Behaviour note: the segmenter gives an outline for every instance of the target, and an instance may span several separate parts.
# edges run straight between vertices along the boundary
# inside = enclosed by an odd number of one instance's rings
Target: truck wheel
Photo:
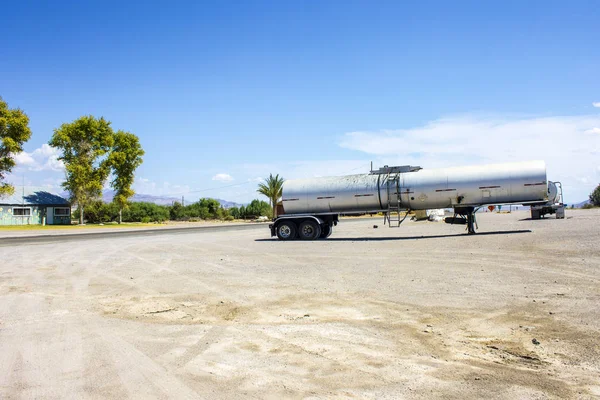
[[[324,239],[329,237],[331,235],[332,231],[333,230],[331,225],[327,224],[326,224],[324,225],[323,225],[320,236],[320,238]]]
[[[321,229],[319,225],[312,220],[304,220],[299,226],[299,235],[300,239],[305,240],[313,240],[318,238],[321,234]]]
[[[278,225],[276,229],[277,237],[281,240],[292,240],[296,238],[297,232],[296,224],[292,221],[284,220]]]

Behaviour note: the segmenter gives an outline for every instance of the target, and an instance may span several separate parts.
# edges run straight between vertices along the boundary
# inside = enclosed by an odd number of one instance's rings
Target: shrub
[[[170,215],[170,208],[168,207],[146,202],[134,202],[127,209],[123,211],[123,221],[130,222],[143,222],[147,218],[149,222],[163,222],[169,219]]]
[[[119,210],[117,205],[113,203],[105,203],[101,201],[94,201],[89,204],[84,210],[84,220],[90,223],[105,223],[118,220],[118,214]],[[80,213],[80,209],[78,209],[73,212],[72,218],[79,219]]]
[[[592,205],[600,207],[600,186],[599,184],[589,196],[589,199]]]
[[[196,220],[203,219],[201,220],[214,219],[223,219],[229,215],[229,212],[222,207],[218,200],[207,198],[201,198],[198,202],[185,206],[178,202],[175,202],[169,209],[169,215],[172,220]]]
[[[261,216],[266,216],[270,218],[272,217],[272,208],[267,202],[255,199],[249,205],[245,207],[243,217],[252,219],[257,218]]]
[[[240,217],[240,209],[236,207],[233,207],[228,210],[230,216],[235,219],[239,219]]]
[[[177,202],[176,201],[170,209],[170,219],[173,220],[180,220],[185,218],[185,209],[181,203]]]

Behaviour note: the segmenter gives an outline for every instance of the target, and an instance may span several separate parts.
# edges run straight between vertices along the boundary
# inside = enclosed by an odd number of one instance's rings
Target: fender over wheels
[[[276,231],[277,237],[281,240],[294,240],[297,236],[297,228],[295,223],[291,220],[284,220],[277,225]]]
[[[313,240],[319,238],[321,235],[321,228],[319,224],[312,220],[305,220],[300,223],[298,231],[298,235],[300,239],[305,240]]]

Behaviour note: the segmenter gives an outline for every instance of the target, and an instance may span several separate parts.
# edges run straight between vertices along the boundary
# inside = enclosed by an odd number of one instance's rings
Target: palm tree
[[[273,218],[277,217],[276,213],[277,203],[282,195],[282,190],[284,181],[283,177],[279,177],[278,174],[274,176],[271,173],[264,183],[259,183],[257,192],[269,198],[269,202],[273,209]]]

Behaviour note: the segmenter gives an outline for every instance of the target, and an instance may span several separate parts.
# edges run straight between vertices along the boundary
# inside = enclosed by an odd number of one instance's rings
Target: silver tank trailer
[[[388,204],[398,204],[398,191],[400,195],[400,204],[402,208],[416,210],[476,206],[488,204],[548,202],[548,182],[546,176],[546,167],[543,161],[524,162],[434,169],[394,174],[364,174],[335,177],[326,177],[292,180],[286,181],[283,186],[282,203],[285,214],[317,214],[383,211],[388,209]]]

